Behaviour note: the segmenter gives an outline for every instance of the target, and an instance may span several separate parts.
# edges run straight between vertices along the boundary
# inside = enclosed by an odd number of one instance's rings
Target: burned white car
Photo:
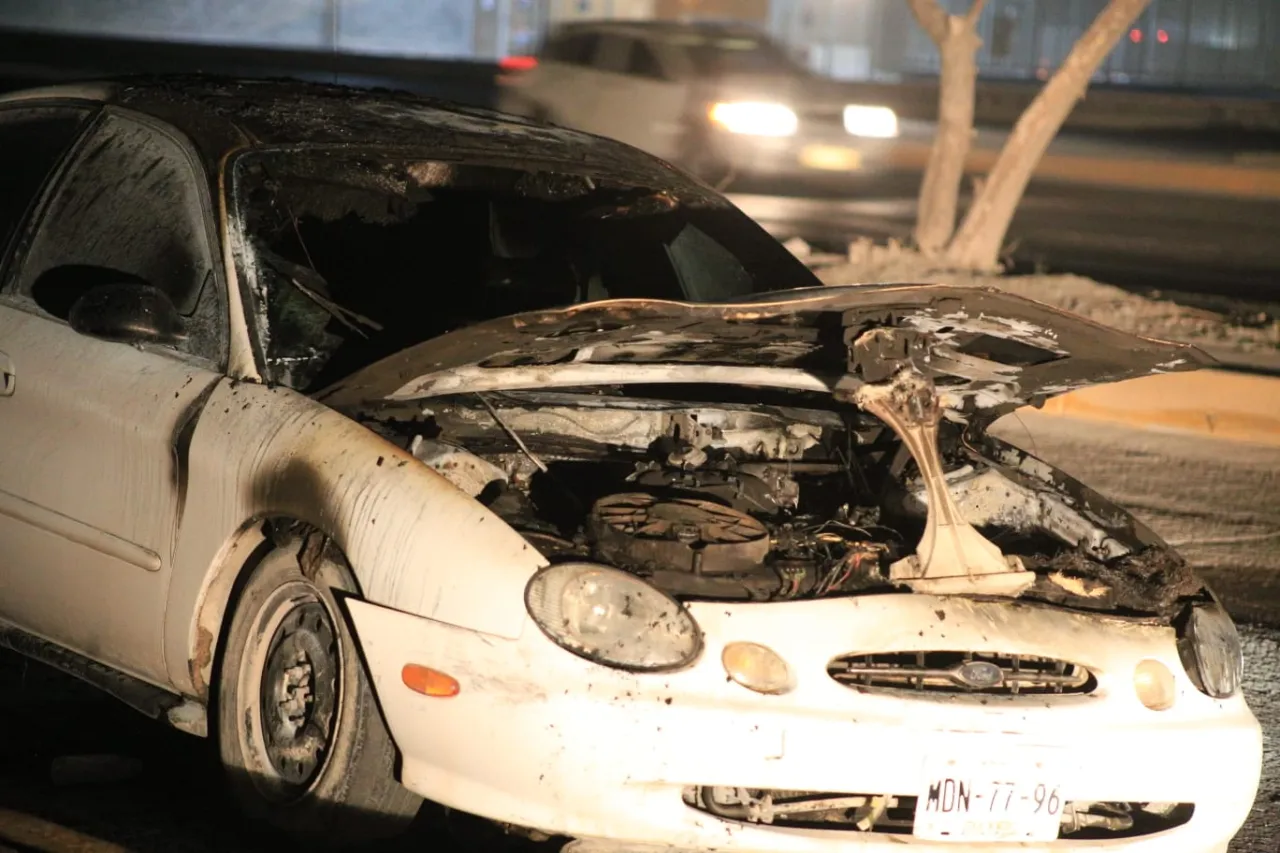
[[[1223,851],[1250,808],[1260,772],[1260,731],[1240,692],[1240,644],[1229,616],[1171,549],[1123,511],[1055,469],[985,433],[1001,413],[1089,384],[1204,365],[1198,350],[1128,335],[1002,292],[932,286],[819,287],[806,268],[717,194],[660,161],[600,138],[397,95],[296,84],[158,80],[25,93],[0,100],[0,139],[10,164],[0,222],[5,277],[0,300],[0,426],[9,441],[0,474],[0,637],[8,647],[66,669],[160,720],[214,741],[246,811],[300,836],[341,843],[396,829],[427,799],[538,836],[565,838],[572,851],[701,850],[777,851],[1018,849]]]

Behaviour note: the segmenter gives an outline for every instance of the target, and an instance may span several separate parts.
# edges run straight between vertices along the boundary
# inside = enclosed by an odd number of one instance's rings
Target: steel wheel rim
[[[243,752],[249,760],[253,785],[270,801],[281,804],[298,800],[314,787],[326,768],[341,719],[343,655],[336,619],[312,585],[300,580],[285,584],[271,595],[251,628],[250,648],[240,675],[240,697],[246,724],[237,726]]]

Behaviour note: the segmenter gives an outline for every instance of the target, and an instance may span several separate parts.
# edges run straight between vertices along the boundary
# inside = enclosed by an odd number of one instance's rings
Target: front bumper
[[[912,795],[922,791],[922,762],[961,739],[985,738],[994,750],[1017,750],[1020,744],[1063,747],[1072,757],[1061,781],[1062,797],[1070,801],[1178,802],[1196,805],[1191,821],[1172,830],[1131,839],[1011,845],[1021,850],[1221,850],[1235,833],[1252,805],[1261,768],[1260,728],[1241,697],[1215,701],[1195,690],[1179,664],[1171,630],[1020,604],[913,595],[888,595],[786,603],[690,605],[707,641],[698,662],[674,674],[629,674],[589,663],[555,646],[530,622],[518,640],[497,639],[361,602],[351,602],[351,614],[388,724],[403,755],[402,783],[431,800],[496,820],[583,839],[583,849],[607,851],[648,844],[687,850],[784,851],[795,853],[856,849],[962,850],[966,845],[877,832],[786,828],[724,820],[686,805],[681,794],[687,785]],[[924,649],[988,651],[1066,658],[1091,667],[1098,689],[1084,696],[989,697],[863,693],[837,683],[825,671],[831,658],[854,651],[906,651]],[[767,644],[789,662],[798,686],[785,696],[761,696],[727,680],[719,658],[724,644],[740,639]],[[1177,678],[1178,700],[1168,711],[1152,712],[1139,703],[1132,688],[1133,666],[1147,657],[1163,661]],[[462,684],[458,696],[430,699],[405,689],[398,674],[406,662],[447,671]]]

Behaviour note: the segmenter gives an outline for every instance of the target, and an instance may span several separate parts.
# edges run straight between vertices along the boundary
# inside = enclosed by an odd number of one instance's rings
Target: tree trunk
[[[1015,210],[1039,161],[1077,101],[1083,97],[1093,74],[1118,41],[1149,4],[1150,0],[1112,0],[1073,47],[1062,65],[1020,117],[946,252],[947,261],[960,268],[991,269],[997,266],[1000,250]]]
[[[939,46],[941,65],[937,130],[920,190],[915,238],[918,246],[926,255],[937,255],[945,248],[955,229],[959,192],[972,139],[976,80],[976,53],[981,43],[972,27],[956,16],[949,16],[947,35]]]
[[[940,76],[937,129],[919,194],[915,239],[918,247],[925,255],[937,255],[946,247],[955,228],[959,191],[972,139],[976,77],[976,53],[982,43],[975,31],[985,0],[975,0],[965,17],[949,15],[933,0],[907,0],[917,20],[937,45],[940,55]]]

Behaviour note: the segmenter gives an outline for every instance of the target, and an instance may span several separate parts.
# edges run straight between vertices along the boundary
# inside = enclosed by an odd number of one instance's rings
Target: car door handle
[[[0,396],[13,396],[16,386],[16,376],[11,358],[6,354],[0,351]]]

